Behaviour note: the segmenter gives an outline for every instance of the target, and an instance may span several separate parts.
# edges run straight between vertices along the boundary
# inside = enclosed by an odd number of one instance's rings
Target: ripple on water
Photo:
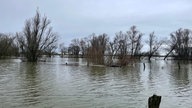
[[[164,65],[170,65],[168,64],[163,64],[158,61],[154,62],[153,61],[151,65],[146,63],[146,70],[144,71],[140,64],[136,64],[135,67],[119,68],[100,67],[72,66],[67,66],[63,65],[62,66],[60,62],[52,61],[51,60],[47,63],[39,63],[35,64],[27,63],[1,63],[0,66],[0,107],[7,107],[24,108],[29,107],[33,108],[40,107],[63,108],[61,107],[70,108],[147,108],[147,101],[148,97],[155,93],[162,96],[161,108],[187,108],[191,105],[192,95],[191,79],[192,79],[191,71],[186,69],[182,69],[186,73],[181,73],[174,68]],[[60,61],[64,63],[67,59],[57,58],[57,60],[63,59]],[[159,68],[159,64],[165,68]],[[72,61],[78,64],[78,61]]]

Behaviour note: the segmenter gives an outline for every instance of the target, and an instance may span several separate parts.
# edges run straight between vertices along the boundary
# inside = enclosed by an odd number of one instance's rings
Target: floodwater
[[[192,108],[191,101],[192,103],[192,63],[188,62],[180,62],[181,67],[182,68],[178,69],[177,61],[173,61],[153,60],[150,64],[146,61],[141,61],[127,67],[122,68],[116,67],[92,66],[87,67],[85,60],[81,59],[63,58],[56,57],[48,60],[48,62],[36,63],[30,63],[22,62],[18,59],[0,60],[0,108],[147,108],[148,97],[153,95],[154,93],[163,97],[160,106],[162,108]],[[79,66],[66,66],[65,64],[66,62],[79,64]],[[144,70],[143,62],[146,66]]]

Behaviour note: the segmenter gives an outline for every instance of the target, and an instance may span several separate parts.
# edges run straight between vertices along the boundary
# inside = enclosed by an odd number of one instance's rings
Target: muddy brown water
[[[192,96],[192,62],[181,62],[181,68],[179,71],[176,61],[172,61],[154,60],[150,63],[143,61],[138,62],[133,65],[126,67],[122,68],[116,67],[106,67],[98,65],[92,66],[87,67],[84,59],[63,58],[55,57],[48,60],[47,62],[33,63],[22,62],[18,59],[14,59],[0,60],[0,108],[147,108],[147,98],[155,93],[162,96],[162,99],[160,107],[163,108],[191,108]],[[80,64],[77,66],[66,66],[65,63],[71,63]],[[143,62],[144,62],[146,66],[145,71],[143,68]]]

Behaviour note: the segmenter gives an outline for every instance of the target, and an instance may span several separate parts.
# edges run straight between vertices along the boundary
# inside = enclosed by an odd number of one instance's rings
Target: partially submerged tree
[[[109,39],[107,35],[107,34],[104,33],[104,34],[97,36],[94,34],[92,34],[90,41],[90,47],[88,44],[87,55],[88,59],[91,59],[94,63],[99,64],[104,64],[104,55],[106,50],[107,44],[107,43]]]
[[[57,44],[53,44],[51,45],[50,45],[45,49],[44,54],[49,56],[50,57],[55,54],[56,54]]]
[[[71,41],[71,45],[70,43],[68,50],[69,54],[74,55],[76,57],[80,56],[79,55],[80,49],[80,44],[79,39],[74,39]]]
[[[19,52],[19,49],[15,41],[15,37],[14,37],[9,34],[0,33],[0,59],[1,57],[10,56],[18,56],[19,55],[18,50]]]
[[[128,35],[123,33],[124,32],[119,31],[121,32],[116,33],[116,35],[114,39],[114,47],[113,45],[115,53],[117,56],[118,60],[118,64],[122,66],[124,66],[128,64],[128,59],[129,47],[130,49],[129,44],[130,46]]]
[[[182,28],[178,29],[177,31],[170,34],[171,39],[170,39],[168,43],[169,43],[169,50],[167,54],[164,59],[167,59],[165,58],[169,56],[168,55],[172,54],[176,57],[180,59],[189,59],[192,55],[192,49],[191,45],[192,46],[191,42],[192,34],[190,30],[188,29],[180,29]]]
[[[86,38],[82,38],[80,41],[80,50],[83,58],[85,56],[88,46],[86,41],[87,39]]]
[[[38,59],[46,49],[55,44],[57,40],[57,34],[52,31],[52,27],[50,27],[50,20],[48,20],[46,16],[45,16],[41,18],[41,16],[39,12],[37,11],[35,16],[31,19],[26,20],[24,30],[23,28],[23,32],[19,33],[16,34],[18,41],[21,50],[23,55],[26,57],[27,61],[34,62],[36,62]]]
[[[117,33],[116,32],[114,39],[113,40],[109,42],[107,49],[107,51],[109,55],[107,62],[107,64],[111,66],[113,63],[114,65],[114,59],[118,57],[118,59],[122,58],[123,56],[127,54],[127,48],[126,50],[126,54],[125,54],[121,52],[119,52],[120,48],[121,48],[120,45],[120,41],[123,40],[125,41],[126,40],[122,31],[121,31]],[[125,52],[124,50],[123,52]]]
[[[143,45],[142,45],[141,41],[143,34],[139,32],[136,28],[136,26],[132,26],[130,29],[130,30],[125,33],[124,33],[121,31],[115,34],[115,37],[113,41],[109,42],[108,52],[110,56],[108,60],[109,62],[108,64],[110,65],[115,62],[113,62],[114,57],[116,57],[118,62],[114,64],[117,64],[115,65],[125,66],[129,63],[131,59],[136,57],[140,55],[141,53],[141,49]]]
[[[113,63],[113,58],[116,57],[118,62],[114,64],[117,64],[115,65],[125,66],[130,62],[131,58],[135,57],[133,56],[138,56],[140,54],[142,46],[141,42],[141,38],[143,34],[141,33],[137,30],[136,31],[136,26],[132,26],[128,32],[126,33],[124,33],[121,31],[115,34],[115,37],[113,41],[109,42],[109,51],[108,51],[110,55],[109,64],[109,65]]]
[[[149,41],[148,39],[147,43],[149,46],[149,51],[147,53],[148,59],[150,62],[151,57],[156,54],[158,53],[158,49],[160,48],[163,43],[163,41],[158,41],[158,39],[156,37],[155,33],[153,32],[149,34]]]
[[[130,39],[130,44],[131,42],[130,46],[131,44],[131,56],[133,57],[134,56],[138,56],[140,53],[141,49],[143,46],[141,43],[141,39],[143,35],[143,34],[139,32],[136,28],[136,26],[132,26],[128,32],[127,30],[127,33]]]
[[[66,44],[62,43],[59,45],[60,52],[62,57],[67,54],[68,50],[68,48],[64,45]]]

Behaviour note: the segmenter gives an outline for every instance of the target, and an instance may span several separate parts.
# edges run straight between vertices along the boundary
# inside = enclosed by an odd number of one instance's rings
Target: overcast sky
[[[121,31],[127,31],[132,25],[136,25],[139,30],[147,36],[150,32],[155,31],[155,34],[160,38],[164,38],[169,37],[170,33],[180,28],[187,28],[192,29],[192,0],[1,0],[0,5],[0,32],[7,33],[13,33],[21,31],[23,30],[25,20],[30,18],[34,16],[37,8],[39,8],[40,13],[47,16],[51,21],[54,31],[58,33],[60,37],[63,42],[68,43],[75,38],[79,38],[88,36],[93,33],[99,34],[106,33],[113,39],[115,33]]]

